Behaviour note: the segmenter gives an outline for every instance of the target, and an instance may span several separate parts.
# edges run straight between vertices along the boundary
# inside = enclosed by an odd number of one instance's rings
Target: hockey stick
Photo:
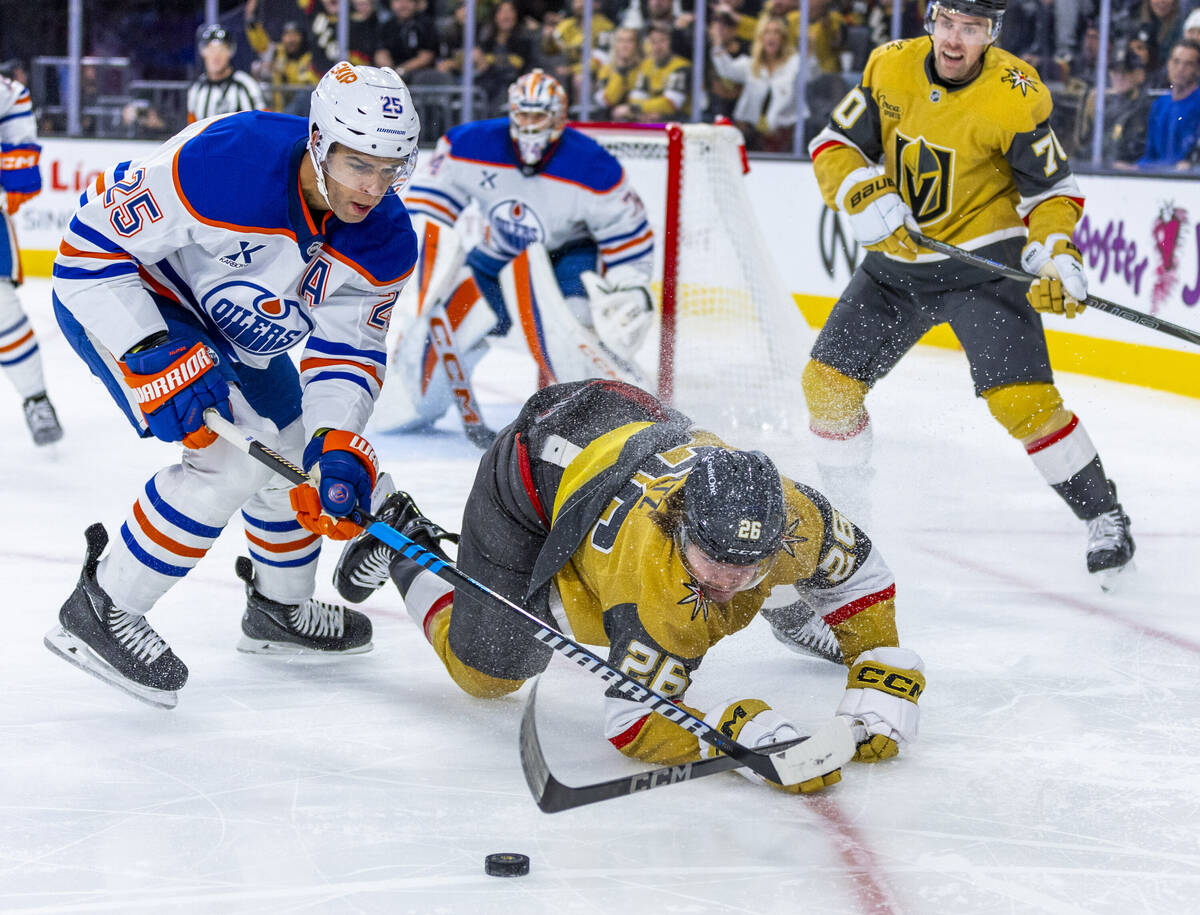
[[[448,300],[460,286],[453,281],[465,260],[465,254],[456,237],[450,237],[454,247],[449,267],[440,276],[448,275],[452,278],[448,284],[444,279],[438,284],[438,293],[433,301],[426,302],[440,244],[441,228],[431,221],[426,224],[418,291],[418,313],[425,326],[420,330],[428,337],[437,360],[443,367],[468,439],[479,448],[486,450],[495,438],[495,433],[484,422],[463,361],[458,350],[447,308]]]
[[[736,759],[724,755],[696,762],[658,768],[601,782],[580,786],[570,786],[558,781],[549,770],[536,729],[535,706],[538,683],[535,679],[522,716],[519,735],[521,761],[526,780],[538,806],[543,812],[553,813],[729,771],[742,766]],[[774,745],[775,750],[784,750],[810,739],[806,737]]]
[[[830,731],[825,741],[806,741],[795,747],[766,754],[757,752],[739,743],[654,690],[648,688],[611,665],[587,648],[544,622],[536,616],[422,547],[389,525],[361,512],[355,512],[351,519],[366,528],[366,532],[455,587],[468,588],[484,595],[512,611],[514,620],[526,633],[605,681],[624,698],[637,703],[673,722],[766,779],[782,785],[793,785],[836,768],[829,760],[839,758],[838,766],[851,758],[856,748],[848,720],[835,717],[832,721],[840,723],[840,730]],[[308,475],[301,469],[224,418],[213,407],[204,412],[205,423],[214,433],[290,481],[299,484],[308,482]]]
[[[442,302],[437,302],[428,313],[428,336],[432,343],[436,357],[444,368],[468,439],[482,450],[486,450],[495,439],[496,433],[485,424],[481,414],[463,362],[459,354],[447,312]]]
[[[1095,309],[1200,346],[1200,334],[1181,326],[1093,295],[1088,295],[1084,300],[1084,304]],[[910,234],[920,245],[968,264],[987,269],[1013,280],[1025,283],[1033,282],[1037,277],[961,248],[911,230]]]

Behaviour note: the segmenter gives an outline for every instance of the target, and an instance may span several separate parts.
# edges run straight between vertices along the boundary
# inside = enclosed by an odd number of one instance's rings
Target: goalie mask
[[[535,69],[521,77],[508,88],[509,129],[523,172],[530,174],[538,167],[561,136],[565,122],[567,101],[565,91],[557,80],[540,69]]]
[[[762,452],[712,448],[704,451],[695,463],[683,486],[684,516],[677,530],[677,539],[684,565],[710,598],[722,603],[738,592],[753,588],[765,577],[782,543],[786,512],[781,478],[775,464]]]
[[[965,42],[976,44],[989,44],[998,40],[1007,0],[935,0],[927,5],[924,22],[926,32],[932,36],[938,27],[938,20],[941,14],[949,12],[960,15],[987,19],[990,24],[990,29],[981,30],[977,38],[973,41],[970,29],[960,35]],[[943,26],[948,21],[943,18]]]
[[[408,89],[397,73],[390,68],[356,66],[344,61],[337,64],[323,76],[311,96],[308,151],[316,172],[317,185],[323,198],[329,204],[327,181],[331,179],[349,188],[363,189],[380,199],[389,191],[400,192],[411,176],[416,164],[420,123]],[[330,157],[335,144],[361,154],[366,157]]]

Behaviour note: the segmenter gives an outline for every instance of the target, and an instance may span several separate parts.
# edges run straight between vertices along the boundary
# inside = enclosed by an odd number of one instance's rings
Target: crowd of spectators
[[[584,108],[584,84],[591,86],[585,105],[592,120],[663,122],[692,116],[695,0],[594,0],[589,59],[584,61],[584,0],[478,0],[476,43],[470,51],[475,77],[474,117],[503,114],[507,86],[519,75],[537,66],[557,75],[569,94],[573,118]],[[701,118],[729,117],[744,131],[749,149],[786,152],[821,128],[833,106],[855,82],[871,49],[892,37],[894,0],[810,0],[807,30],[806,97],[797,131],[800,0],[708,0],[702,79]],[[1171,169],[1200,167],[1200,0],[1112,0],[1107,79],[1103,86],[1102,157],[1115,169]],[[998,43],[1033,65],[1055,93],[1055,130],[1070,154],[1089,156],[1097,108],[1096,67],[1101,48],[1097,0],[1009,0]],[[457,89],[464,66],[464,0],[349,0],[349,59],[397,69],[421,97],[459,102]],[[338,0],[248,0],[221,24],[246,41],[241,66],[265,87],[267,107],[304,115],[311,86],[339,56]],[[133,103],[120,115],[128,135],[168,135],[176,126],[144,103]],[[900,36],[923,35],[925,0],[901,3]],[[431,139],[452,124],[457,110],[445,104],[426,120]],[[197,82],[234,78],[209,72]]]

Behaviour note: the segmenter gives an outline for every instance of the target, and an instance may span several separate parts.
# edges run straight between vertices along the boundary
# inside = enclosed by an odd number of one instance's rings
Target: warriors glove
[[[859,654],[849,673],[847,689],[836,712],[855,721],[855,737],[858,747],[854,760],[861,762],[876,762],[895,756],[903,746],[917,739],[919,731],[919,711],[917,702],[925,687],[923,660],[913,650],[897,647],[880,647]]]
[[[1039,312],[1065,314],[1067,318],[1073,318],[1084,310],[1087,293],[1087,282],[1083,267],[1081,253],[1069,237],[1059,232],[1048,236],[1045,243],[1031,242],[1024,248],[1021,258],[1022,267],[1028,272],[1038,275],[1039,279],[1033,281],[1025,296],[1032,307]]]
[[[837,205],[849,218],[852,230],[858,240],[867,250],[876,251],[910,262],[916,259],[919,247],[909,232],[908,224],[916,226],[910,209],[899,194],[892,179],[884,174],[878,174],[875,169],[864,167],[851,172],[842,183],[836,199]]]
[[[209,446],[218,437],[204,424],[203,413],[208,407],[216,407],[222,416],[232,421],[228,385],[217,368],[215,353],[202,342],[167,338],[162,342],[129,351],[124,358],[125,384],[130,387],[151,432],[158,439],[170,442],[182,441],[185,446],[196,449]]]
[[[358,525],[345,519],[354,512],[368,513],[378,472],[378,464],[374,450],[362,436],[343,430],[328,430],[313,437],[304,451],[303,462],[306,472],[318,467],[314,486],[305,484],[292,490],[290,498],[300,524],[308,530],[340,540],[352,538],[362,531]]]
[[[767,745],[797,739],[801,736],[794,725],[760,699],[744,699],[720,704],[704,715],[704,721],[732,739],[748,747],[757,749]],[[841,780],[840,767],[795,785],[781,786],[770,783],[748,768],[742,767],[735,771],[758,784],[769,784],[791,793],[812,793]],[[701,758],[710,758],[719,754],[715,748],[701,741]]]
[[[645,278],[639,271],[618,267],[601,276],[592,271],[582,272],[581,278],[588,295],[594,323],[598,334],[604,342],[620,355],[629,356],[642,344],[653,322],[653,298]]]

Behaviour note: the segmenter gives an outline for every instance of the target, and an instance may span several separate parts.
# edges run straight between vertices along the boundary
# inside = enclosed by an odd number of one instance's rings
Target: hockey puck
[[[530,869],[530,860],[527,855],[516,853],[494,853],[486,856],[485,861],[485,873],[491,876],[504,877],[522,876],[528,874]]]

